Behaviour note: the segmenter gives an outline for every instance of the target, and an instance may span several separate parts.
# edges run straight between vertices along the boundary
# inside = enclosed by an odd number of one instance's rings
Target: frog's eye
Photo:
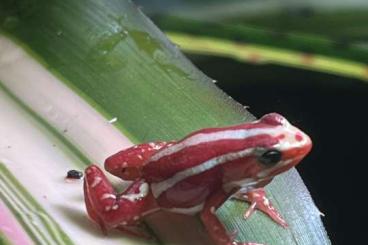
[[[272,149],[265,152],[257,158],[263,165],[270,167],[275,165],[280,161],[282,156],[281,152],[275,149]]]

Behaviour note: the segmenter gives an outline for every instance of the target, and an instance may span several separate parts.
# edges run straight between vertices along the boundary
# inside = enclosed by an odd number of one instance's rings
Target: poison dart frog
[[[228,198],[235,198],[251,203],[243,216],[247,218],[257,209],[265,213],[280,226],[287,227],[287,223],[273,206],[266,196],[263,187],[271,181],[277,175],[291,168],[301,161],[311,149],[312,145],[311,139],[303,132],[290,124],[284,117],[276,113],[271,113],[254,122],[220,128],[206,128],[192,133],[179,141],[163,142],[162,141],[140,144],[121,151],[107,158],[104,165],[106,170],[112,174],[124,180],[129,180],[133,182],[123,193],[117,193],[100,168],[95,165],[91,165],[85,170],[84,189],[86,206],[89,217],[98,224],[105,233],[109,229],[115,228],[132,235],[141,236],[147,235],[140,225],[143,218],[148,215],[160,210],[190,215],[199,214],[207,232],[216,245],[249,245],[257,243],[234,241],[234,235],[229,234],[216,216],[216,211]]]

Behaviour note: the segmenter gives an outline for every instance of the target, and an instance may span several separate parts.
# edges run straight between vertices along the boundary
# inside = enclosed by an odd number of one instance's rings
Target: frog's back
[[[207,168],[211,168],[213,164],[216,164],[217,158],[230,152],[238,151],[246,148],[250,148],[263,143],[259,138],[259,132],[256,130],[262,129],[264,125],[248,123],[238,125],[221,128],[208,128],[197,131],[189,135],[176,143],[162,149],[151,157],[145,165],[142,171],[143,177],[150,183],[160,182],[172,177],[181,172],[189,173],[195,176],[196,169]],[[253,137],[258,137],[257,141],[252,140]],[[246,138],[249,140],[244,140]]]

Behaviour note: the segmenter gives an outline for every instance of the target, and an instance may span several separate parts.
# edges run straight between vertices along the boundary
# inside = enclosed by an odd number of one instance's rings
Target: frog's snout
[[[288,149],[284,151],[284,153],[283,160],[289,162],[291,166],[294,166],[298,164],[311,150],[313,145],[312,142],[311,138],[306,134],[300,131],[295,132],[294,140],[290,143],[291,147]]]

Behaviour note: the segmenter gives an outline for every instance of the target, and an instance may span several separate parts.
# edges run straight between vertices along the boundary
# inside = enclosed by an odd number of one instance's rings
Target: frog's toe
[[[289,227],[288,226],[287,222],[281,217],[280,213],[276,210],[272,204],[266,196],[265,191],[263,188],[259,188],[244,194],[245,193],[237,193],[234,197],[234,198],[248,202],[250,202],[250,205],[246,211],[244,215],[245,219],[249,218],[254,212],[257,209],[268,215],[273,221],[285,228]]]

